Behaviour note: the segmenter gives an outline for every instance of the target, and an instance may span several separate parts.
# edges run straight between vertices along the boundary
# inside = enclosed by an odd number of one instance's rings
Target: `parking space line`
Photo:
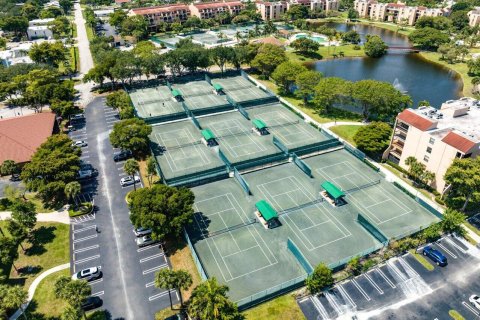
[[[99,248],[99,244],[95,245],[84,248],[74,250],[74,253],[79,253]]]
[[[342,313],[342,311],[340,307],[335,299],[328,299],[328,301],[333,308],[337,314],[338,315],[340,316]],[[328,292],[324,293],[327,295],[327,294],[330,295],[330,293]]]
[[[104,295],[104,291],[100,291],[100,292],[95,293],[90,296],[99,296]]]
[[[477,311],[470,305],[464,301],[462,301],[462,303],[467,309],[473,313],[478,317],[480,316],[480,313]]]
[[[318,312],[319,312],[322,319],[329,319],[328,313],[327,312],[325,308],[318,298],[317,296],[314,296],[310,298],[315,307]]]
[[[92,229],[96,227],[96,225],[92,225],[92,226],[85,227],[74,231],[73,233],[76,233],[74,234],[81,232]]]
[[[128,175],[124,172],[122,172],[118,174],[118,176],[123,177],[123,176],[127,176]]]
[[[448,242],[449,242],[449,244],[453,246],[463,253],[466,254],[467,252],[466,250],[462,248],[452,240],[448,237],[443,238]]]
[[[356,287],[365,298],[368,301],[372,300],[371,299],[367,294],[356,281],[357,280],[353,279],[351,281]]]
[[[165,291],[165,292],[160,293],[149,297],[149,301],[152,301],[166,295],[168,295],[169,291]],[[175,296],[177,297],[177,301],[179,299],[178,294],[176,290],[170,290],[171,293],[175,293]]]
[[[150,282],[145,285],[146,288],[156,285],[155,284],[154,280],[153,282]]]
[[[76,243],[84,241],[95,238],[99,235],[95,234],[90,236],[89,236],[75,240],[72,242]]]
[[[75,261],[74,264],[79,264],[90,261],[96,259],[100,258],[100,255],[95,255],[90,257],[89,257]]]
[[[393,288],[396,288],[396,285],[385,275],[381,269],[377,267],[375,270],[379,273],[384,280]]]
[[[99,278],[101,279],[98,279],[94,281],[89,282],[90,286],[91,285],[97,284],[103,281],[103,278]]]
[[[344,289],[342,285],[338,285],[337,287],[340,292],[341,292],[343,297],[347,299],[350,304],[355,308],[357,307],[356,303],[353,300],[348,294],[346,290]]]
[[[140,259],[140,263],[142,263],[156,258],[164,256],[164,254],[162,253],[158,253],[160,254],[156,254],[142,259]]]
[[[169,266],[165,263],[164,264],[148,269],[143,271],[143,273],[144,275],[150,273],[154,272],[163,268],[168,267]]]
[[[157,244],[151,244],[153,245],[143,247],[138,249],[137,248],[137,252],[141,252],[146,250],[154,248],[158,248],[159,245]]]
[[[373,281],[367,273],[362,274],[364,275],[364,276],[370,283],[380,294],[384,294],[383,290]]]
[[[443,250],[454,259],[457,259],[457,256],[454,254],[444,246],[440,243],[435,243]]]
[[[81,156],[80,158],[81,160],[89,158],[89,156],[87,155],[85,156]]]
[[[399,257],[399,259],[401,263],[401,264],[404,268],[408,268],[415,276],[420,277],[420,276],[403,257]]]

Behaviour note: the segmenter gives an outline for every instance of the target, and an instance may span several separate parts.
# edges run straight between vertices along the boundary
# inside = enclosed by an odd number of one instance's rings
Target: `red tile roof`
[[[193,4],[196,8],[201,9],[218,8],[225,7],[225,8],[229,6],[225,3],[221,2],[211,2],[209,3],[197,3]]]
[[[184,10],[189,11],[189,9],[187,5],[168,5],[164,6],[158,6],[154,7],[138,8],[132,9],[132,12],[139,15],[153,14],[157,13],[170,12],[174,12],[180,10]]]
[[[435,123],[435,122],[425,118],[408,109],[404,109],[396,118],[420,130],[425,131],[431,128],[432,128]]]
[[[476,144],[476,143],[461,135],[455,132],[451,131],[442,139],[443,142],[451,146],[464,153],[468,153]]]
[[[133,0],[115,0],[115,3],[118,3],[116,4],[121,3],[129,3]]]
[[[18,163],[29,162],[36,149],[52,135],[54,128],[56,117],[54,113],[41,113],[5,119],[0,120],[0,163],[6,160],[12,160]]]

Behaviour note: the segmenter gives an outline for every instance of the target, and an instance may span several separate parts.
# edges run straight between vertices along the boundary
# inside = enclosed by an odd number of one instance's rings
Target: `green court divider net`
[[[183,231],[185,240],[186,240],[190,250],[192,252],[192,256],[195,264],[200,275],[203,281],[207,280],[208,278],[208,276],[198,256],[194,247],[191,242],[187,232],[185,229]]]
[[[167,80],[166,79],[166,84],[169,89],[172,90],[171,83]]]
[[[312,171],[310,167],[294,153],[291,154],[293,161],[307,176],[312,177]]]
[[[191,112],[189,109],[184,101],[181,102],[182,106],[187,114],[189,117]]]
[[[250,120],[249,114],[247,112],[244,108],[239,105],[238,104],[237,108],[240,113],[248,120]]]
[[[206,73],[205,75],[205,81],[207,81],[211,86],[212,82],[211,84],[211,79]]]
[[[233,106],[238,108],[238,104],[227,94],[226,95],[226,100]]]
[[[194,115],[193,112],[186,107],[186,104],[185,106],[187,115],[191,118],[191,119],[194,125],[200,130],[202,130],[202,128],[200,124]]]
[[[297,260],[299,263],[303,268],[307,274],[311,274],[313,272],[313,268],[311,265],[300,250],[290,238],[288,238],[287,241],[287,247]]]
[[[286,154],[290,153],[289,152],[288,148],[286,147],[284,143],[282,143],[279,139],[274,136],[273,136],[272,140],[273,144],[277,147],[283,152]]]
[[[225,164],[226,165],[228,170],[231,170],[231,163],[228,159],[220,149],[218,149],[218,154],[220,158]]]
[[[248,184],[241,175],[235,167],[233,168],[234,176],[241,186],[248,196],[252,194],[250,188]]]
[[[387,245],[389,241],[388,238],[365,217],[362,214],[358,213],[357,220],[358,223],[363,227],[374,237],[380,242],[384,245]]]
[[[358,158],[363,161],[365,158],[366,157],[364,153],[361,151],[355,148],[349,144],[348,143],[344,143],[344,145],[345,149]]]

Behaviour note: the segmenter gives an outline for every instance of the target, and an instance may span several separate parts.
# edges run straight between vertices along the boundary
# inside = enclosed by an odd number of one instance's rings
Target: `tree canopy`
[[[389,144],[389,140],[392,133],[392,129],[387,123],[383,122],[373,122],[365,126],[361,126],[354,136],[353,139],[359,149],[365,152],[370,155],[377,156],[383,152],[387,148]]]
[[[449,39],[448,35],[439,30],[429,27],[425,27],[423,28],[414,30],[409,36],[409,40],[413,42],[416,45],[423,49],[428,50],[435,50],[442,44],[448,43]]]
[[[295,82],[297,89],[295,92],[295,95],[303,100],[304,105],[308,104],[308,99],[314,95],[315,91],[315,86],[319,83],[322,78],[322,73],[315,71],[309,70],[300,72],[296,77]]]
[[[272,78],[283,92],[289,92],[292,86],[295,82],[298,75],[303,72],[308,70],[303,65],[295,62],[286,61],[277,66],[271,76]]]
[[[284,49],[281,48],[272,44],[263,44],[258,50],[258,52],[255,57],[251,62],[251,66],[257,69],[262,72],[263,76],[266,78],[270,77],[271,73],[275,70],[276,67],[287,60],[286,55]]]
[[[367,35],[367,40],[365,44],[364,45],[364,50],[366,55],[370,57],[377,58],[383,56],[387,51],[388,46],[385,43],[381,38],[380,36],[376,35]]]
[[[142,119],[133,118],[129,119],[122,120],[114,124],[112,132],[110,134],[110,141],[114,147],[132,151],[133,153],[137,153],[146,152],[148,148],[148,136],[151,134],[152,130],[151,126],[145,123]]]
[[[480,158],[471,159],[473,158],[455,159],[444,175],[444,180],[451,188],[451,197],[461,197],[463,200],[463,204],[460,210],[465,211],[469,203],[472,198],[480,198]]]
[[[308,276],[306,280],[306,284],[307,288],[311,294],[315,294],[319,293],[323,289],[331,286],[334,282],[332,270],[324,263],[319,263],[315,268],[312,274]]]
[[[320,47],[319,43],[315,41],[308,38],[301,38],[293,41],[290,45],[293,48],[297,51],[301,53],[307,54],[312,53],[318,51],[319,47]]]

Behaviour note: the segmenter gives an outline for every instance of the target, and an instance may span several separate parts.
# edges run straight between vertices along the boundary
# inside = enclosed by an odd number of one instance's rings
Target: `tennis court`
[[[174,101],[170,89],[165,86],[157,86],[159,87],[136,89],[129,92],[130,97],[137,113],[137,117],[147,120],[159,119],[166,116],[177,115],[187,116],[186,115],[181,103]]]
[[[271,135],[261,136],[252,131],[252,123],[243,116],[237,111],[234,111],[226,113],[197,118],[203,129],[207,128],[213,131],[217,138],[220,148],[230,162],[234,164],[256,159],[267,156],[280,153],[280,150],[273,144]]]
[[[395,237],[424,228],[440,220],[392,184],[386,181],[378,174],[345,150],[341,150],[325,154],[319,157],[312,157],[304,160],[311,167],[317,184],[326,180],[332,182],[346,192],[347,206],[367,217],[371,222],[389,238]],[[360,188],[367,185],[372,185],[366,188]]]
[[[212,84],[219,84],[223,87],[226,94],[231,97],[233,101],[240,104],[244,104],[248,102],[255,101],[261,101],[267,99],[267,100],[273,98],[270,94],[257,87],[252,83],[248,80],[241,76],[234,76],[236,77],[220,78],[216,78],[212,79]]]
[[[225,167],[223,163],[219,158],[216,151],[202,143],[200,131],[188,120],[184,120],[176,122],[164,124],[152,127],[152,132],[149,137],[151,142],[151,148],[162,171],[164,177],[168,182],[185,177],[197,175],[214,170],[224,171]]]
[[[202,114],[206,112],[221,111],[225,109],[233,109],[233,108],[226,99],[226,95],[216,95],[214,92],[214,88],[206,81],[200,80],[202,81],[194,81],[183,83],[176,83],[172,85],[172,89],[176,89],[179,90],[187,106],[195,115]]]

